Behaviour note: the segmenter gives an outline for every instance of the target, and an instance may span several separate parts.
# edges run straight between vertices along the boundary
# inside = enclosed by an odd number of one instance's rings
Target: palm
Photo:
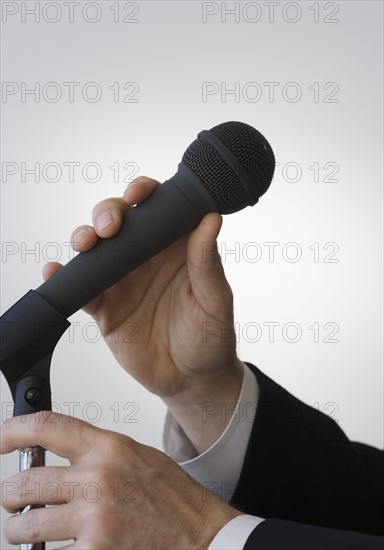
[[[203,308],[192,291],[188,274],[186,248],[187,240],[185,237],[130,274],[101,295],[87,309],[93,316],[100,326],[107,343],[121,365],[149,390],[163,397],[178,393],[183,387],[188,375],[197,374],[204,364],[204,371],[221,367],[227,360],[226,356],[233,353],[233,341],[223,345],[220,338],[207,337],[207,342],[203,342],[204,323],[214,324],[219,328],[222,323],[231,323],[231,306],[216,303],[210,304],[205,302]]]

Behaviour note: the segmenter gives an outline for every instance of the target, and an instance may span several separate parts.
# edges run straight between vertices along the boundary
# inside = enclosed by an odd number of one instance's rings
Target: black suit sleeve
[[[299,523],[275,519],[270,519],[263,522],[252,532],[245,545],[244,550],[383,550],[384,546],[384,538],[380,536],[374,536],[356,532],[331,529],[307,525]]]
[[[245,513],[269,519],[256,528],[249,538],[245,548],[280,550],[296,549],[375,549],[379,543],[383,547],[384,538],[376,536],[384,534],[384,452],[363,444],[350,442],[335,421],[313,408],[302,403],[252,365],[248,364],[258,380],[260,395],[256,416],[239,481],[231,503]],[[375,535],[369,538],[363,534]]]

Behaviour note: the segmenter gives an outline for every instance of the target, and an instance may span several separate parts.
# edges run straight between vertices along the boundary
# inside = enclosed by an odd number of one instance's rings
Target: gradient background
[[[76,8],[73,23],[68,22],[68,9],[62,4],[62,17],[54,24],[43,19],[53,19],[55,7],[43,2],[2,2],[20,11],[2,21],[2,81],[32,86],[56,81],[64,95],[54,104],[28,95],[24,103],[20,93],[2,98],[2,168],[8,161],[29,166],[57,162],[64,171],[59,181],[52,183],[53,171],[37,183],[31,175],[23,182],[20,173],[1,179],[1,235],[3,243],[1,269],[1,312],[41,282],[41,270],[47,255],[54,259],[61,250],[63,263],[70,258],[68,243],[72,229],[82,223],[91,223],[91,209],[100,199],[121,194],[132,174],[124,165],[138,166],[137,172],[163,180],[173,175],[183,152],[199,131],[227,120],[241,120],[258,128],[269,139],[279,163],[271,188],[257,206],[226,218],[219,242],[226,271],[235,296],[235,316],[239,329],[239,357],[254,363],[299,398],[333,416],[351,439],[383,446],[382,300],[382,2],[373,1],[278,3],[272,20],[263,2],[226,2],[227,9],[239,6],[239,20],[220,11],[220,3],[208,3],[219,12],[202,23],[202,2],[119,2],[120,21],[113,22],[112,2],[97,2],[101,20],[89,24],[80,13],[87,1]],[[71,402],[75,415],[160,448],[165,408],[159,399],[140,387],[119,366],[82,311],[70,319],[79,324],[62,338],[52,364],[52,390],[56,409],[68,414]],[[99,163],[103,176],[94,183],[84,180],[79,169],[71,183],[64,162]],[[135,103],[114,102],[110,86],[134,81],[138,87]],[[240,96],[215,94],[202,100],[203,82],[215,82],[220,89],[240,87]],[[85,102],[80,91],[88,82],[97,82],[103,93],[99,102]],[[301,326],[302,336],[297,343],[286,342],[281,328],[291,321]],[[301,87],[302,99],[292,103],[282,96],[282,87],[292,81]],[[281,251],[288,242],[296,242],[303,254],[298,262],[287,262]],[[17,455],[1,458],[1,476],[3,480],[17,471]],[[10,392],[1,378],[2,421],[11,414]],[[259,102],[250,101],[254,88],[244,97],[241,92],[249,82],[258,82],[263,92]],[[28,15],[22,20],[22,4],[39,9],[41,22]],[[79,82],[72,104],[63,82]],[[250,261],[255,252],[247,243],[259,243],[263,254],[258,262]],[[269,341],[267,322],[279,322],[273,343]],[[336,343],[323,342],[332,331],[326,323],[337,324]],[[265,242],[280,242],[270,263]],[[274,100],[269,102],[267,82],[278,82]],[[339,87],[331,102],[324,101],[334,87],[323,88],[331,81]],[[264,329],[259,342],[253,342],[255,322]],[[321,341],[314,343],[313,323],[319,323]],[[313,163],[320,163],[320,181],[314,182]],[[120,163],[120,175],[115,182],[110,166]],[[295,168],[286,163],[297,163],[303,173],[295,183]],[[313,243],[319,243],[319,262],[314,261]],[[336,163],[338,171],[330,182],[331,167],[325,163]],[[121,21],[135,10],[136,23]],[[319,82],[318,103],[310,87]],[[257,23],[246,22],[256,16],[256,3],[261,17]],[[86,13],[94,19],[97,7],[90,6]],[[293,19],[299,8],[302,17],[294,23],[284,19]],[[65,463],[49,455],[48,464]],[[331,263],[323,260],[338,247]],[[22,255],[24,249],[36,249],[36,254]],[[2,538],[1,548],[11,548]],[[314,22],[316,4],[319,22]]]

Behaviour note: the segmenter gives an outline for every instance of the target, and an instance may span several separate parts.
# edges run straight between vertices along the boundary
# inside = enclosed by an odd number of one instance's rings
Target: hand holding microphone
[[[208,326],[225,326],[230,330],[233,326],[233,312],[232,293],[225,275],[215,243],[223,221],[218,213],[209,213],[189,236],[184,237],[151,259],[94,299],[83,309],[97,321],[107,344],[123,368],[149,390],[163,398],[180,422],[181,418],[177,411],[178,405],[190,405],[184,428],[200,451],[205,449],[221,434],[216,430],[225,428],[224,424],[209,426],[214,419],[210,416],[204,430],[191,430],[195,424],[201,425],[201,407],[197,406],[197,401],[216,399],[220,402],[225,399],[229,406],[234,405],[241,385],[242,372],[236,357],[236,340],[229,335],[223,343],[219,337],[210,336],[204,339],[203,330]],[[82,225],[73,232],[71,240],[76,251],[91,250],[99,238],[110,238],[120,230],[122,219],[132,206],[145,200],[161,184],[153,179],[141,177],[127,187],[122,199],[113,198],[102,201],[93,210],[94,227]],[[61,265],[53,263],[45,266],[44,277],[49,278],[60,269]],[[101,217],[102,227],[97,225]],[[112,220],[105,226],[105,220]]]
[[[220,436],[226,425],[219,416],[210,415],[202,430],[201,421],[201,406],[204,401],[226,402],[229,409],[235,406],[242,382],[242,367],[236,356],[236,344],[234,330],[232,293],[226,278],[216,246],[216,241],[221,225],[220,214],[211,212],[205,215],[198,227],[145,262],[87,304],[85,310],[96,320],[107,343],[122,367],[150,391],[160,396],[181,425],[198,452],[203,452]],[[215,209],[227,213],[256,201],[260,193],[267,188],[273,173],[273,153],[264,138],[255,130],[242,123],[226,123],[212,129],[213,135],[225,140],[240,163],[233,167],[240,172],[238,176],[228,164],[222,161],[210,143],[200,138],[186,151],[183,160],[187,167],[193,167],[209,183],[195,185],[202,197],[207,188],[214,194],[215,202],[208,195],[205,210]],[[163,191],[167,200],[167,190],[155,180],[141,177],[129,186],[121,199],[111,197],[95,206],[93,213],[94,227],[82,226],[75,230],[71,238],[75,249],[80,252],[88,251],[91,260],[95,244],[100,249],[121,231],[121,226],[132,224],[132,215],[137,213],[136,222],[142,228],[144,219],[147,225],[143,228],[152,244],[157,239],[156,232],[164,231],[164,238],[175,240],[184,223],[194,228],[197,218],[190,211],[190,204],[183,194],[179,199],[179,212],[175,212],[166,200],[161,203],[160,195]],[[165,233],[163,226],[158,224],[155,211],[151,220],[146,213],[148,203],[164,210],[171,223]],[[59,264],[47,265],[44,273],[47,278],[58,272]],[[197,198],[190,193],[193,208],[202,208]],[[98,274],[94,265],[88,277],[97,280]],[[249,186],[254,183],[250,191],[243,191],[241,177]],[[216,336],[204,334],[208,327],[215,328]],[[179,216],[185,218],[182,223],[174,226],[172,221]],[[114,269],[112,256],[110,265],[101,264],[101,269]],[[132,250],[131,233],[127,230],[125,244],[129,242]],[[224,326],[226,334],[225,340],[217,336]],[[49,292],[48,301],[61,300]],[[83,287],[93,282],[83,280]],[[177,189],[185,193],[186,186]],[[250,172],[254,179],[250,182]]]
[[[95,219],[104,214],[98,235],[90,228],[77,236],[81,253],[59,270],[35,291],[29,293],[0,318],[5,335],[0,366],[9,383],[16,403],[15,414],[30,413],[50,408],[50,395],[45,381],[55,343],[45,337],[47,330],[35,337],[34,324],[56,328],[58,339],[67,326],[66,318],[85,305],[100,325],[107,342],[123,367],[151,391],[161,396],[180,421],[197,450],[203,450],[218,436],[216,423],[205,427],[202,441],[200,431],[189,425],[192,412],[201,417],[201,402],[205,399],[229,398],[227,391],[231,388],[232,402],[241,383],[241,368],[236,357],[234,339],[210,338],[209,344],[202,341],[202,327],[208,323],[233,327],[232,294],[221,267],[219,255],[211,249],[220,229],[220,214],[229,214],[256,203],[269,186],[274,172],[274,155],[268,142],[258,131],[245,123],[227,122],[201,133],[185,152],[176,174],[162,185],[152,180],[144,180],[128,189],[123,199],[113,199],[95,208]],[[25,325],[29,340],[20,345],[21,333]],[[132,330],[138,331],[136,342],[130,342]],[[38,389],[41,384],[44,400],[39,400]],[[211,254],[203,254],[208,242]],[[56,268],[50,267],[47,274],[51,275]],[[32,397],[32,402],[26,402],[26,396]],[[44,355],[39,357],[41,344]]]

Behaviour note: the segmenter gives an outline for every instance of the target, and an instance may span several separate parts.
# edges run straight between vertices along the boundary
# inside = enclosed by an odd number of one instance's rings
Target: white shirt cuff
[[[229,521],[216,535],[210,544],[208,550],[239,550],[243,549],[249,536],[252,532],[264,519],[249,515],[240,515]]]
[[[212,446],[203,453],[197,456],[193,446],[173,416],[168,412],[165,424],[163,437],[164,449],[188,474],[205,487],[228,503],[235,490],[242,468],[256,412],[260,390],[256,378],[249,368],[244,364],[244,374],[242,386],[238,402],[234,414],[222,435]]]

